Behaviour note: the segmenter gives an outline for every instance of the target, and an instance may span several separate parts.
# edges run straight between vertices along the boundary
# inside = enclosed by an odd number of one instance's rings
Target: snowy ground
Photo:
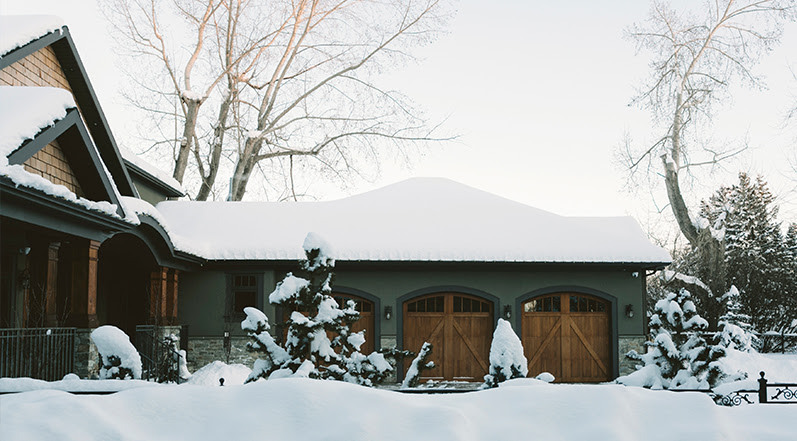
[[[16,382],[18,389],[39,389],[23,393],[0,395],[0,440],[204,440],[237,439],[315,440],[494,440],[501,439],[582,440],[794,440],[793,422],[797,420],[797,405],[751,405],[734,408],[719,407],[704,394],[655,391],[617,385],[571,385],[549,384],[531,379],[513,380],[496,389],[459,394],[439,395],[419,395],[372,389],[340,382],[303,379],[282,379],[237,386],[249,371],[245,366],[214,363],[195,373],[189,384],[129,388],[110,395],[74,395],[58,390],[41,390],[47,383],[25,380],[0,379],[0,390]],[[733,353],[726,360],[732,366],[754,371],[765,370],[772,381],[797,381],[797,357]],[[77,384],[93,382],[72,379],[50,384],[55,388],[82,387]],[[225,387],[218,387],[218,376],[225,376]]]

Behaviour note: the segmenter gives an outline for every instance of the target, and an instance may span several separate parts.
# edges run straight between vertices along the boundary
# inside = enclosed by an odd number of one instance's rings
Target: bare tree
[[[647,22],[630,28],[629,33],[640,49],[650,50],[653,54],[650,77],[634,102],[650,110],[658,127],[657,141],[639,151],[628,142],[622,154],[630,173],[663,178],[670,206],[680,230],[692,246],[699,246],[702,227],[690,216],[681,185],[682,175],[699,166],[714,166],[743,150],[744,146],[715,145],[701,140],[700,133],[709,126],[716,105],[728,98],[728,87],[736,80],[755,87],[762,87],[761,81],[751,70],[764,53],[768,52],[779,40],[784,22],[795,18],[795,2],[791,0],[707,0],[699,10],[679,12],[663,1],[654,1]]]
[[[732,144],[712,142],[705,134],[709,132],[715,107],[729,98],[729,86],[737,81],[752,87],[762,87],[762,83],[752,70],[760,58],[779,41],[783,23],[795,19],[795,0],[706,0],[700,8],[688,11],[677,11],[665,2],[654,0],[647,22],[629,28],[629,35],[639,47],[653,52],[650,77],[633,102],[650,110],[657,132],[652,143],[640,150],[627,139],[620,154],[633,179],[641,175],[653,182],[661,179],[666,189],[669,205],[679,229],[693,250],[696,261],[694,272],[702,281],[696,300],[709,315],[709,321],[715,324],[721,308],[720,298],[727,287],[727,269],[724,262],[725,244],[721,234],[715,234],[709,222],[692,216],[684,196],[683,178],[699,167],[716,167],[745,149],[745,143]]]
[[[241,200],[254,173],[273,185],[288,181],[294,198],[293,174],[296,169],[325,169],[334,176],[362,171],[364,164],[373,165],[386,147],[402,153],[415,144],[434,139],[433,130],[406,98],[397,92],[381,89],[374,80],[381,69],[412,58],[407,49],[432,40],[438,34],[447,14],[437,0],[401,0],[386,2],[370,0],[200,0],[116,0],[105,8],[118,33],[122,49],[146,68],[132,72],[137,88],[128,98],[155,118],[148,134],[156,151],[172,150],[174,178],[184,184],[199,187],[195,199],[203,200],[220,196],[217,181],[220,175],[230,175],[228,199]],[[175,135],[166,133],[173,124]]]

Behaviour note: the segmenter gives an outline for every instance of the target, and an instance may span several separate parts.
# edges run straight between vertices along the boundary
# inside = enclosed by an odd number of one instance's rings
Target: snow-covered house
[[[179,270],[196,268],[197,257],[175,254],[162,227],[148,216],[135,214],[141,196],[153,203],[183,194],[178,185],[161,178],[121,155],[68,30],[57,17],[45,16],[0,16],[0,190],[0,327],[4,328],[2,341],[3,361],[10,363],[23,335],[33,339],[34,332],[9,331],[15,328],[33,329],[47,327],[47,336],[60,335],[51,328],[67,326],[78,329],[68,337],[86,343],[89,329],[104,323],[113,323],[132,335],[136,325],[176,323]],[[89,364],[97,360],[88,353],[89,344],[78,344],[77,371],[86,375]]]
[[[352,298],[362,313],[358,328],[366,329],[367,349],[396,346],[417,352],[425,340],[434,345],[432,378],[480,380],[487,372],[490,341],[497,318],[508,318],[521,336],[533,376],[547,370],[563,381],[604,381],[618,376],[626,349],[640,347],[644,339],[644,297],[646,272],[664,267],[670,261],[667,252],[651,244],[632,217],[584,218],[559,216],[442,178],[416,178],[336,201],[287,203],[166,201],[156,205],[177,247],[204,257],[202,273],[184,275],[179,300],[180,319],[190,324],[195,353],[222,353],[218,336],[238,326],[243,306],[262,307],[274,322],[284,314],[267,304],[267,295],[288,271],[296,270],[304,236],[311,230],[330,242],[336,262],[334,293],[342,299]]]
[[[650,243],[633,218],[566,218],[444,179],[420,177],[338,201],[286,203],[175,201],[182,194],[177,182],[117,147],[67,29],[52,17],[19,17],[0,22],[4,32],[0,47],[0,245],[2,249],[0,328],[34,328],[66,325],[77,327],[83,335],[100,324],[113,324],[132,334],[137,325],[190,325],[188,362],[196,366],[225,357],[225,334],[230,335],[233,357],[243,352],[242,311],[247,305],[261,308],[274,323],[286,313],[268,304],[268,295],[285,274],[296,269],[307,232],[319,233],[333,248],[336,261],[335,297],[354,300],[362,316],[355,326],[366,331],[366,351],[392,346],[417,351],[425,340],[434,344],[432,378],[480,380],[488,370],[490,340],[498,318],[510,319],[525,348],[531,376],[548,370],[560,381],[604,381],[625,370],[622,354],[644,342],[645,280],[647,272],[665,267],[670,255]],[[76,370],[87,376],[90,358],[84,344]]]

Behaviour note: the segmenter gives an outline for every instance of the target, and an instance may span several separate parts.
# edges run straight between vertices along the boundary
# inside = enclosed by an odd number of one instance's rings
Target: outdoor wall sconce
[[[627,304],[625,308],[625,314],[627,318],[633,318],[634,315],[633,306],[632,304]]]
[[[511,305],[505,305],[503,310],[505,319],[509,320],[511,317]]]
[[[392,307],[390,306],[385,306],[384,311],[384,315],[386,320],[390,320],[392,316]]]

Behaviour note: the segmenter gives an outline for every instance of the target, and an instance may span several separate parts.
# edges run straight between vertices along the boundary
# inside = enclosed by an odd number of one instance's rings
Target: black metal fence
[[[148,380],[160,382],[174,382],[179,383],[181,380],[179,373],[179,365],[180,353],[176,350],[178,341],[171,342],[168,336],[162,336],[159,328],[152,325],[136,325],[135,345],[138,350],[141,357],[142,365],[142,380]]]
[[[762,371],[758,380],[759,386],[757,390],[739,390],[723,395],[718,394],[711,390],[692,390],[710,394],[716,403],[725,406],[738,406],[746,404],[797,404],[797,383],[770,383],[765,377],[765,372]]]
[[[68,373],[74,372],[74,362],[76,346],[76,328],[5,328],[0,330],[0,377],[27,377],[50,381],[60,380]]]

